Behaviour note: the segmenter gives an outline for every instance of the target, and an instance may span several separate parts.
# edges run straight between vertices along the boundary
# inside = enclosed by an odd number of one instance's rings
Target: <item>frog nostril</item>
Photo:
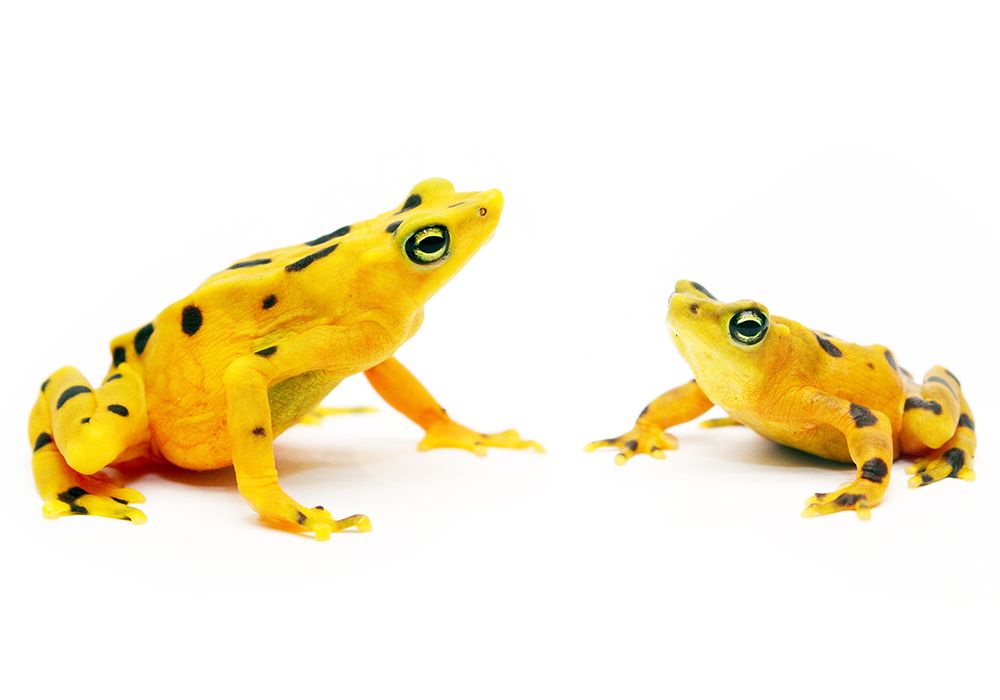
[[[483,217],[487,215],[487,210],[485,207],[481,207],[478,211],[479,217]]]
[[[692,303],[689,307],[690,312],[693,314],[697,314],[699,311],[699,305],[696,303]]]

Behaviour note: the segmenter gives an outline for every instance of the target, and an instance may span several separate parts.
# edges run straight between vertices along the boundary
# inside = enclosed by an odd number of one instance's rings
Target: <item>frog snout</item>
[[[478,212],[479,217],[495,217],[499,215],[502,210],[504,201],[502,193],[496,189],[491,189],[483,193]]]

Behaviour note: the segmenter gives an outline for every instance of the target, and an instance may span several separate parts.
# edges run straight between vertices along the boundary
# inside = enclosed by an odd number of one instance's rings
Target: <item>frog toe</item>
[[[615,457],[615,464],[621,466],[633,457],[639,454],[644,454],[659,460],[665,459],[665,452],[669,450],[676,450],[679,444],[677,438],[671,434],[659,431],[646,431],[642,432],[635,430],[616,437],[591,442],[583,448],[588,452],[603,448],[615,448],[619,450]]]
[[[105,495],[88,492],[81,487],[77,486],[66,490],[55,497],[45,500],[43,507],[43,516],[52,519],[69,515],[90,515],[130,521],[136,524],[144,524],[147,520],[146,515],[138,509],[131,506],[129,502],[140,502],[144,500],[140,494],[132,489],[116,489],[120,495]],[[129,500],[130,495],[133,500]]]
[[[353,527],[360,532],[369,532],[372,528],[370,520],[366,515],[357,514],[340,519],[334,519],[330,513],[322,506],[297,511],[295,522],[300,528],[308,532],[312,532],[317,541],[328,541],[331,533]]]
[[[429,428],[427,433],[418,445],[418,449],[423,451],[439,448],[454,448],[467,450],[479,456],[486,456],[489,447],[524,450],[530,450],[540,453],[545,453],[544,447],[536,441],[523,439],[516,430],[508,430],[497,433],[480,433],[454,422],[450,422]]]
[[[972,466],[972,460],[966,450],[958,447],[951,447],[943,450],[938,450],[910,465],[906,469],[907,473],[912,475],[908,482],[909,488],[918,488],[941,481],[947,478],[956,478],[967,481],[974,481],[975,473]]]
[[[813,517],[830,514],[846,510],[854,510],[859,519],[868,520],[871,516],[871,508],[875,507],[880,502],[885,489],[883,485],[872,482],[866,479],[857,479],[842,486],[833,492],[825,493],[817,493],[806,500],[807,507],[802,511],[802,517]]]

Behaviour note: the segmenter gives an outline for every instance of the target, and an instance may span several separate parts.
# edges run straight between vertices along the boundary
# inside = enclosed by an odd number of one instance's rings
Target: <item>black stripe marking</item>
[[[197,306],[189,305],[182,310],[181,327],[182,331],[189,336],[193,336],[201,328],[203,321],[203,316],[201,311]]]
[[[260,437],[266,435],[266,431],[264,427],[260,426],[256,426],[252,431],[253,435]]]
[[[34,453],[40,450],[44,447],[52,442],[52,436],[46,432],[41,432],[38,436],[34,444]]]
[[[275,354],[277,350],[277,346],[270,346],[255,352],[256,355],[263,357],[269,357]]]
[[[877,424],[879,419],[866,407],[852,403],[850,406],[850,414],[857,428],[869,427]]]
[[[85,417],[81,419],[80,423],[83,424],[87,424],[91,422],[91,417]]]
[[[638,441],[633,439],[626,442],[623,446],[628,450],[633,452],[638,448]]]
[[[123,417],[128,417],[129,413],[128,409],[124,406],[119,404],[111,404],[107,406],[107,410],[113,413]]]
[[[278,300],[275,294],[270,294],[263,299],[262,304],[262,308],[266,310],[272,308],[277,302]]]
[[[299,511],[298,513],[297,511],[297,523],[301,525],[305,523],[307,519],[307,516],[303,513]]]
[[[136,355],[141,357],[146,347],[148,342],[154,331],[154,327],[152,323],[149,323],[137,331],[133,342]]]
[[[86,508],[77,504],[76,501],[81,497],[89,494],[86,490],[78,486],[74,486],[67,490],[58,494],[57,499],[69,505],[72,513],[85,515],[89,513]]]
[[[418,194],[411,194],[407,199],[401,209],[396,213],[398,214],[420,206],[422,202],[422,197]]]
[[[843,493],[834,500],[834,504],[844,507],[849,507],[854,505],[860,501],[865,500],[865,496],[861,494]]]
[[[691,284],[695,289],[704,295],[713,300],[717,300],[717,298],[702,285],[697,282],[692,281]]]
[[[954,380],[959,387],[961,386],[961,382],[958,379],[953,373],[946,369],[944,369],[944,372],[950,377]]]
[[[56,408],[59,409],[69,400],[78,395],[87,393],[91,393],[91,389],[89,387],[81,385],[77,385],[68,388],[61,394],[57,402]]]
[[[386,232],[393,234],[397,231],[402,222],[401,219],[400,221],[396,221],[389,224],[386,228]]]
[[[904,406],[904,410],[922,409],[931,411],[936,415],[941,415],[942,411],[941,405],[937,402],[932,400],[928,401],[918,397],[908,397],[905,401]]]
[[[120,379],[122,378],[122,374],[118,373],[116,373],[107,377],[104,381],[104,383],[108,383],[115,380]]]
[[[334,231],[307,242],[306,245],[313,246],[320,245],[334,239],[345,235],[350,231],[351,227],[349,226],[344,226]]]
[[[872,458],[863,464],[861,472],[861,478],[880,484],[888,473],[888,467],[883,459],[879,458]]]
[[[643,408],[638,417],[638,418],[642,418],[643,417],[647,414],[649,410],[649,406],[648,405]]]
[[[892,352],[887,349],[884,354],[887,362],[893,370],[898,370],[898,367],[896,361]]]
[[[960,417],[958,422],[958,426],[962,427],[967,428],[974,431],[975,429],[974,421],[972,419],[968,414],[963,413]]]
[[[262,258],[246,261],[238,262],[232,265],[228,269],[230,270],[265,265],[273,261],[269,258]]]
[[[114,368],[118,366],[126,361],[126,352],[124,347],[119,346],[114,348],[112,352],[113,364]]]
[[[47,379],[41,384],[40,390],[43,394],[46,389],[50,381],[51,380]]]
[[[965,451],[959,448],[951,448],[942,455],[942,458],[948,463],[952,470],[949,476],[956,477],[965,464]]]
[[[829,355],[836,358],[839,358],[843,356],[842,350],[827,339],[814,332],[814,334],[821,348]]]
[[[325,257],[334,251],[338,246],[335,244],[306,256],[299,260],[286,266],[285,269],[288,272],[297,272],[303,270],[316,261]]]
[[[957,394],[955,390],[947,380],[941,377],[931,376],[926,379],[926,382],[930,383],[931,382],[938,383],[944,385],[951,393],[951,394],[957,398]]]

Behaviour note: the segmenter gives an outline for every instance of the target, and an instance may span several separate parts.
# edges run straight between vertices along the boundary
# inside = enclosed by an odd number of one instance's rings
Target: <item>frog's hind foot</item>
[[[924,486],[949,478],[955,478],[972,482],[975,478],[973,467],[975,444],[974,435],[970,441],[970,434],[975,430],[970,417],[964,424],[960,424],[955,436],[939,449],[933,451],[907,467],[906,472],[912,475],[908,482],[909,487],[916,488]]]
[[[300,423],[306,425],[318,425],[324,422],[326,418],[333,416],[353,414],[372,413],[377,412],[376,408],[367,406],[351,407],[326,407],[320,406],[312,409],[300,420]]]
[[[70,469],[53,445],[48,444],[36,453],[33,460],[34,473],[39,490],[43,497],[43,516],[52,519],[70,515],[91,515],[129,521],[138,524],[145,523],[147,519],[144,513],[131,505],[145,502],[143,495],[135,489],[122,486],[103,473],[84,475]]]

